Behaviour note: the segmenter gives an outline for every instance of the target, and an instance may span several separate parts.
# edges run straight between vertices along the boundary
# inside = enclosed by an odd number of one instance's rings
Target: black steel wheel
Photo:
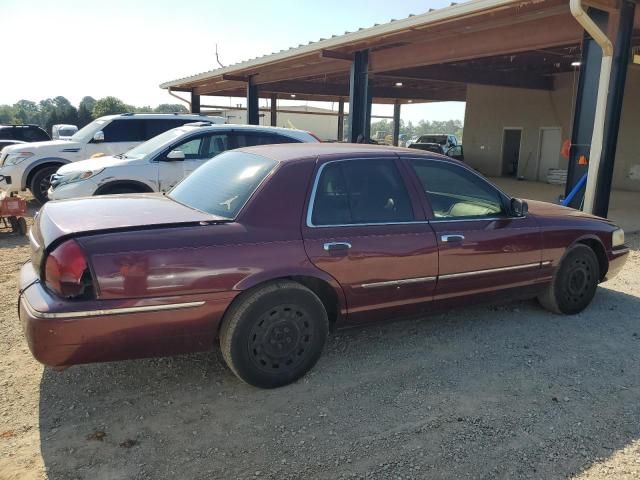
[[[32,177],[29,186],[31,192],[35,198],[41,205],[48,201],[48,190],[50,186],[50,181],[51,177],[60,167],[56,165],[54,166],[44,167],[35,172]]]
[[[600,280],[600,269],[597,256],[591,248],[585,245],[576,245],[567,252],[556,272],[552,282],[545,292],[538,298],[541,305],[552,312],[563,314],[576,314],[582,311],[591,303]]]
[[[273,388],[289,384],[304,375],[317,361],[322,351],[328,332],[328,322],[326,310],[318,297],[310,290],[296,282],[288,281],[276,281],[247,292],[237,299],[224,317],[220,337],[221,350],[226,363],[237,376],[249,384],[263,388]]]

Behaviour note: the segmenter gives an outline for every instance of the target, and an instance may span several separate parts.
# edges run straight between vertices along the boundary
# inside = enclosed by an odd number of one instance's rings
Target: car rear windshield
[[[273,169],[278,162],[258,155],[241,152],[230,151],[219,155],[208,161],[177,185],[169,194],[172,199],[195,209],[228,219],[234,219],[240,210],[265,178]]]

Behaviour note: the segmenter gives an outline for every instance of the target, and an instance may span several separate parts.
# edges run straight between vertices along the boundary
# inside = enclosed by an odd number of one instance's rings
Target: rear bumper
[[[39,282],[30,262],[22,267],[20,275],[19,315],[28,345],[34,357],[42,363],[51,366],[67,366],[77,364],[160,356],[208,350],[213,346],[221,318],[237,292],[230,292],[201,295],[197,298],[187,296],[146,299],[71,301],[52,296]]]
[[[608,255],[609,266],[605,280],[609,280],[617,276],[624,266],[626,262],[629,255],[629,248],[625,247],[612,250]]]

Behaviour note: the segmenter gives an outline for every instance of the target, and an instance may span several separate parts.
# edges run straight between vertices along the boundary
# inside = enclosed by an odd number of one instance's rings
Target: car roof
[[[363,156],[389,156],[400,155],[416,157],[434,158],[452,161],[449,157],[435,153],[400,147],[382,145],[343,143],[292,143],[290,144],[278,144],[247,147],[234,150],[236,152],[243,152],[256,154],[280,162],[284,162],[308,158],[318,158],[338,156],[344,156],[345,158]]]
[[[208,116],[201,114],[164,113],[122,113],[124,114],[105,115],[95,120],[104,120],[121,119],[126,120],[141,119],[145,120],[146,119],[186,119],[196,121],[208,121]],[[214,117],[218,119],[222,117]]]
[[[4,124],[6,125],[0,125],[0,128],[36,128],[41,129],[41,127],[37,125],[33,124],[16,124],[8,125]]]
[[[217,130],[221,129],[230,130],[236,130],[257,131],[287,134],[290,134],[294,132],[298,132],[309,133],[303,130],[280,127],[236,124],[215,124],[205,125],[201,124],[197,125],[186,124],[175,128],[184,129],[188,128],[191,129],[206,129]],[[203,122],[206,123],[206,120],[201,120],[197,123]]]

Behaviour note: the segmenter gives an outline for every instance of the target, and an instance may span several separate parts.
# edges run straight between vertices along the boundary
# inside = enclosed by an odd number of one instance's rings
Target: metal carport
[[[556,75],[574,71],[580,61],[580,83],[574,103],[571,154],[567,192],[579,178],[582,167],[577,166],[578,157],[588,152],[593,125],[596,97],[593,80],[599,74],[601,54],[570,12],[568,0],[473,0],[468,2],[317,41],[222,68],[165,83],[160,87],[173,91],[190,93],[192,112],[200,111],[201,96],[246,96],[249,123],[258,123],[258,98],[271,98],[271,119],[275,123],[277,98],[339,102],[342,113],[345,100],[349,102],[349,141],[353,142],[368,138],[372,103],[395,104],[394,115],[398,126],[401,104],[410,102],[463,101],[467,99],[469,85],[482,85],[552,92]],[[640,44],[640,15],[638,11],[632,19],[635,0],[584,0],[589,12],[617,44],[610,98],[622,97],[625,85],[615,73],[625,62],[630,63],[629,48]],[[606,214],[613,162],[621,106],[612,101],[608,110],[604,159],[599,175],[597,206],[600,214]],[[631,25],[631,40],[623,46],[619,37],[625,26]]]

